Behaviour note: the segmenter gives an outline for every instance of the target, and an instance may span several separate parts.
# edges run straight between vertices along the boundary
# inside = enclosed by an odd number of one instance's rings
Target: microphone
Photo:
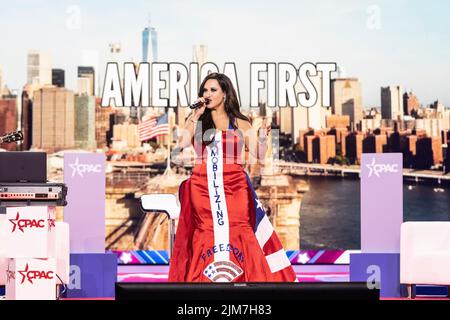
[[[194,103],[189,106],[190,109],[195,109],[203,106],[204,102],[200,101],[198,101]],[[210,99],[206,98],[205,100],[205,104],[208,104],[210,101]]]

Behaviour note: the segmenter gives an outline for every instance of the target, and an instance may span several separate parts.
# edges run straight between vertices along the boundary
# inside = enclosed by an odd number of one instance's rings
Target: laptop
[[[12,151],[0,152],[0,183],[47,183],[47,156],[46,152]]]

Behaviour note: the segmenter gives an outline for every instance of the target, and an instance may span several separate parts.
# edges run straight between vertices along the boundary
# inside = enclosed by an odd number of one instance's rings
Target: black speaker
[[[313,283],[270,283],[266,282],[262,283],[149,283],[119,283],[117,282],[115,286],[115,300],[187,301],[238,301],[242,300],[249,301],[285,301],[308,300],[379,300],[379,289],[368,289],[366,282],[333,282],[327,283],[323,282]]]

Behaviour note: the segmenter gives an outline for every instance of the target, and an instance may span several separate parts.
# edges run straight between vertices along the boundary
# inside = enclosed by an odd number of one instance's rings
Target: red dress
[[[172,255],[170,261],[169,281],[174,282],[255,282],[296,281],[296,276],[283,248],[253,189],[251,183],[240,162],[243,143],[238,135],[232,130],[217,132],[214,142],[207,146],[203,145],[200,160],[194,167],[191,177],[180,185],[179,195],[181,210]]]

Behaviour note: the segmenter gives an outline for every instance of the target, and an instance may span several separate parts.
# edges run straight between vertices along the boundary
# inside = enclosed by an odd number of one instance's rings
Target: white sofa
[[[450,287],[450,222],[442,221],[434,221],[432,222],[406,222],[402,224],[401,229],[400,262],[400,283],[408,285],[408,293],[409,297],[414,297],[412,286],[417,284],[430,285],[445,285]]]

